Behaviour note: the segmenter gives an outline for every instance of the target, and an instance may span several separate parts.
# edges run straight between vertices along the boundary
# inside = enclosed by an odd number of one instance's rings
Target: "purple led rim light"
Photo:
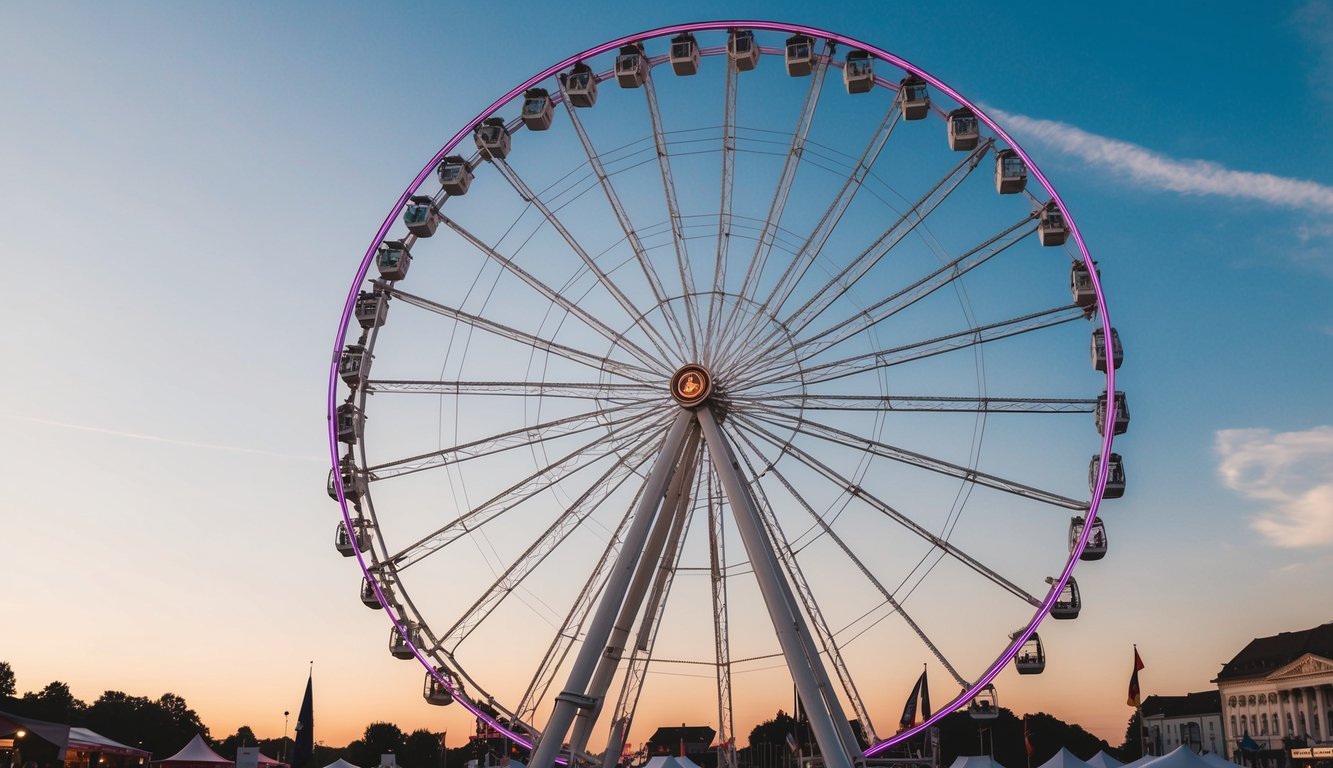
[[[1021,158],[1028,172],[1050,196],[1062,214],[1091,279],[1109,357],[1113,330],[1097,271],[1075,219],[1051,183],[1030,156],[997,122],[972,102],[934,76],[898,56],[855,39],[810,26],[767,21],[730,20],[687,23],[662,27],[614,39],[569,57],[524,81],[486,108],[457,132],[417,174],[387,215],[367,249],[347,297],[337,333],[331,361],[328,394],[329,445],[335,486],[347,531],[354,530],[342,483],[336,420],[340,357],[355,303],[377,251],[409,199],[445,157],[485,119],[528,89],[578,62],[634,42],[688,32],[745,29],[804,34],[858,48],[920,78],[969,109]],[[1015,635],[1007,649],[974,684],[924,722],[865,750],[869,757],[917,735],[973,698],[1011,662],[1058,599],[1090,537],[1107,483],[1116,416],[1114,364],[1108,364],[1105,371],[1107,402],[1099,467],[1083,530],[1060,575],[1026,629]],[[530,749],[533,741],[501,724],[453,690],[410,638],[403,617],[393,615],[377,578],[373,578],[362,552],[353,547],[357,561],[392,623],[424,667],[456,697],[455,701],[515,742]]]

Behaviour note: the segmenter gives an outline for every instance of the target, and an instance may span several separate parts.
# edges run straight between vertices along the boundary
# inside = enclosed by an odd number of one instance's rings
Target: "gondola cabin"
[[[1101,372],[1107,372],[1108,354],[1104,328],[1098,327],[1092,331],[1091,353],[1094,370]],[[1123,362],[1123,350],[1119,336],[1115,328],[1111,328],[1111,341],[1109,359],[1113,368],[1118,370]]]
[[[344,403],[337,408],[336,415],[336,433],[339,441],[349,445],[354,445],[362,436],[364,424],[364,414],[354,405],[350,403]]]
[[[377,251],[376,265],[382,279],[392,281],[397,281],[405,278],[411,261],[410,251],[402,241],[385,241]]]
[[[1076,261],[1071,265],[1070,282],[1071,294],[1075,304],[1090,314],[1095,308],[1097,303],[1097,293],[1090,273],[1083,261]]]
[[[848,52],[843,66],[843,77],[845,88],[849,94],[857,94],[869,92],[874,86],[874,76],[873,59],[868,52],[861,50],[853,50]]]
[[[954,151],[969,151],[975,149],[979,142],[980,135],[979,120],[970,109],[964,107],[951,111],[947,119],[947,131],[949,146]]]
[[[597,79],[590,67],[580,62],[575,64],[571,71],[564,77],[563,86],[570,103],[573,107],[587,108],[595,105],[597,97]]]
[[[447,687],[436,678],[435,674],[427,672],[425,676],[425,681],[423,691],[423,697],[430,705],[443,706],[453,704],[454,698]]]
[[[440,222],[440,211],[431,197],[423,195],[415,195],[410,198],[410,202],[404,209],[403,219],[410,233],[420,238],[427,238],[433,235],[437,229]]]
[[[1114,426],[1114,435],[1124,434],[1127,430],[1130,418],[1126,395],[1123,391],[1116,391],[1114,395],[1115,415]],[[1098,434],[1104,435],[1105,431],[1108,406],[1108,397],[1106,392],[1099,394],[1095,413]]]
[[[898,96],[899,103],[903,119],[908,120],[917,120],[925,118],[929,114],[930,101],[926,81],[914,75],[910,75],[900,81]]]
[[[785,47],[785,64],[789,76],[798,77],[811,75],[816,58],[814,39],[809,36],[801,34],[797,34],[787,39]]]
[[[548,91],[543,88],[532,88],[525,91],[521,114],[521,118],[526,128],[532,131],[543,131],[549,129],[552,123],[554,111],[554,105]]]
[[[372,609],[377,609],[381,607],[381,603],[376,593],[370,577],[363,577],[360,593],[360,597],[363,604]],[[383,577],[379,577],[380,585],[386,597],[391,599],[386,582]]]
[[[690,76],[697,73],[700,62],[700,51],[696,39],[689,33],[683,33],[672,38],[669,51],[669,58],[674,74],[681,76]]]
[[[1044,647],[1037,632],[1033,632],[1020,648],[1014,659],[1015,668],[1019,674],[1029,675],[1043,673],[1045,665]]]
[[[1103,493],[1103,498],[1111,499],[1123,497],[1126,485],[1126,476],[1121,456],[1114,452],[1109,455],[1107,480]],[[1098,454],[1093,456],[1092,460],[1089,466],[1089,491],[1095,490],[1101,456]]]
[[[973,720],[992,720],[998,718],[999,710],[997,693],[994,685],[988,684],[980,689],[968,705],[968,713]]]
[[[1061,590],[1060,594],[1052,605],[1049,614],[1051,618],[1061,620],[1070,620],[1078,617],[1081,607],[1081,598],[1076,580],[1071,576]],[[1053,579],[1048,579],[1048,582],[1053,582]]]
[[[511,136],[503,118],[497,117],[492,117],[484,120],[474,133],[474,142],[482,158],[490,160],[503,159],[507,156],[511,148]]]
[[[466,194],[473,179],[471,167],[463,157],[455,155],[445,157],[436,171],[443,190],[450,195],[460,196]]]
[[[348,387],[355,389],[359,388],[368,376],[372,357],[366,348],[359,344],[350,344],[343,350],[339,363],[339,375]]]
[[[618,83],[623,88],[637,88],[642,86],[646,79],[648,71],[648,63],[641,44],[634,43],[621,47],[615,62],[615,70]]]
[[[1051,201],[1041,210],[1038,227],[1038,235],[1040,244],[1047,247],[1063,245],[1066,241],[1069,233],[1064,216],[1055,201]]]
[[[1025,188],[1027,177],[1027,171],[1024,161],[1014,149],[1003,149],[996,152],[995,180],[997,192],[1001,194],[1014,194],[1021,193]]]
[[[1094,521],[1086,546],[1080,556],[1080,560],[1093,561],[1102,559],[1106,554],[1108,547],[1108,538],[1104,522],[1100,518]],[[1069,532],[1070,550],[1073,551],[1077,546],[1085,528],[1085,518],[1081,516],[1072,517]]]
[[[757,65],[760,53],[759,46],[755,40],[753,32],[749,30],[731,30],[728,37],[727,50],[729,58],[733,61],[739,71],[746,71],[753,70]]]
[[[360,292],[354,306],[354,313],[361,328],[366,329],[376,328],[383,325],[387,317],[388,298],[386,293],[377,290]]]
[[[358,518],[353,518],[353,532],[349,533],[344,521],[339,520],[335,533],[335,548],[343,557],[349,557],[359,552],[364,552],[369,548],[370,538],[366,522]]]
[[[366,490],[366,484],[365,479],[348,457],[344,457],[340,462],[340,470],[343,492],[346,499],[350,502],[356,502]],[[338,501],[338,490],[335,478],[338,472],[330,468],[327,484],[327,491],[330,498]]]
[[[405,621],[402,633],[397,626],[390,627],[389,651],[394,658],[407,660],[415,657],[414,648],[421,645],[421,633],[419,624],[412,621]]]

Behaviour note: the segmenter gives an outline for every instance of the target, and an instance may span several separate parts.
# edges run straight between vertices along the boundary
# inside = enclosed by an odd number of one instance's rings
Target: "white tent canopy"
[[[644,768],[701,768],[687,757],[683,756],[654,756],[646,764]]]
[[[980,756],[971,756],[959,755],[950,766],[950,768],[1003,768],[1002,765],[989,756],[984,755]]]
[[[1214,768],[1213,764],[1196,754],[1184,744],[1169,753],[1144,763],[1143,768],[1196,768]]]
[[[324,767],[325,768],[361,768],[343,759],[340,758]]]
[[[1228,760],[1220,754],[1215,752],[1210,752],[1200,756],[1203,761],[1210,764],[1216,768],[1235,768],[1237,764]]]
[[[1086,760],[1086,763],[1094,768],[1120,768],[1124,764],[1110,756],[1103,750],[1099,750],[1096,754]]]
[[[1062,747],[1059,751],[1041,766],[1041,768],[1090,768],[1090,764],[1078,758],[1066,749]]]
[[[228,760],[215,752],[205,743],[201,735],[196,734],[192,740],[174,755],[157,762],[164,766],[211,766],[234,765],[233,761]]]

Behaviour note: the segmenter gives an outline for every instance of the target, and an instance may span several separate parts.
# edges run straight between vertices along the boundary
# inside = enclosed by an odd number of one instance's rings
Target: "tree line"
[[[167,692],[155,699],[108,689],[90,705],[74,697],[65,682],[53,681],[39,690],[16,696],[16,678],[8,662],[0,662],[0,710],[27,717],[86,727],[122,743],[148,750],[156,760],[171,756],[198,733],[222,756],[233,760],[239,746],[258,746],[265,755],[282,760],[292,757],[292,738],[258,739],[249,726],[242,726],[233,734],[217,740],[182,696]],[[1137,719],[1130,717],[1124,743],[1116,749],[1079,727],[1042,712],[1020,718],[1002,707],[994,720],[978,721],[959,711],[940,721],[940,765],[947,766],[959,755],[991,754],[1000,764],[1013,767],[1042,765],[1062,747],[1085,759],[1102,749],[1125,763],[1142,755],[1135,736]],[[378,766],[382,755],[393,753],[404,768],[457,768],[470,759],[481,759],[496,747],[478,739],[444,751],[443,734],[420,728],[409,733],[389,722],[372,722],[359,738],[340,748],[316,744],[309,768],[324,766],[340,758],[362,767]],[[787,737],[790,733],[806,756],[812,753],[813,740],[803,721],[779,710],[776,716],[755,726],[738,755],[741,768],[792,768]],[[920,740],[908,749],[920,750]],[[859,723],[851,725],[860,737]]]

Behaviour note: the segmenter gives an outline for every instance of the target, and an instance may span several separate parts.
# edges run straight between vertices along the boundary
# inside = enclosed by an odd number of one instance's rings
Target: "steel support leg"
[[[849,731],[844,713],[817,652],[802,614],[789,585],[783,576],[770,542],[764,532],[756,504],[742,479],[735,455],[708,407],[704,405],[695,412],[712,457],[712,465],[728,497],[741,539],[751,563],[785,659],[828,768],[852,768],[854,761],[863,755],[855,743],[848,744],[843,735]]]

